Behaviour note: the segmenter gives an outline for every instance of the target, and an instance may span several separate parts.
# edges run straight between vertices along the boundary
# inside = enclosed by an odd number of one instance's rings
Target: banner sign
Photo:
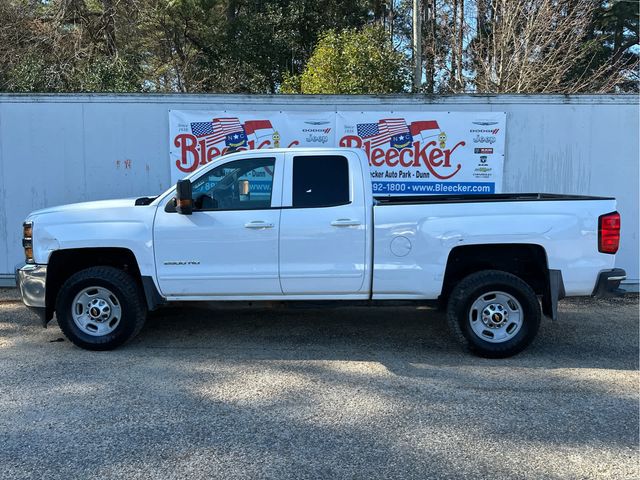
[[[335,112],[319,112],[305,113],[273,111],[269,112],[187,111],[170,110],[169,114],[170,122],[170,146],[171,178],[174,183],[199,167],[217,159],[222,155],[242,150],[293,147],[332,147],[336,146],[335,135]]]
[[[428,112],[338,112],[336,123],[339,146],[361,148],[366,152],[370,163],[374,194],[484,194],[501,192],[505,141],[505,113]]]
[[[369,159],[374,195],[463,194],[501,193],[504,155],[506,114],[502,112],[473,113],[465,112],[280,112],[176,111],[170,112],[170,153],[172,182],[227,153],[251,149],[264,149],[284,147],[347,147],[364,149]],[[318,174],[322,176],[322,169],[319,165]]]

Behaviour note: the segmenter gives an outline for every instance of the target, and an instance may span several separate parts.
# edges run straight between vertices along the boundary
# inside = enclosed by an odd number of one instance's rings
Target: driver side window
[[[270,208],[273,183],[273,175],[275,164],[275,158],[248,158],[227,163],[214,168],[193,182],[192,187],[195,210],[200,211],[223,210],[253,210]]]

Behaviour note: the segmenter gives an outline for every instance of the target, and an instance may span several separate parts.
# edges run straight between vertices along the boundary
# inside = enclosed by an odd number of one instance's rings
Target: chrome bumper
[[[16,283],[21,295],[23,303],[28,307],[35,309],[46,309],[45,287],[46,281],[47,265],[26,264],[16,268]]]

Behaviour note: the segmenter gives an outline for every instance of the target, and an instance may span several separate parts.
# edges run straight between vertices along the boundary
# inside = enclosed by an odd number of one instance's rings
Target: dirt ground
[[[1,290],[0,295],[0,478],[116,478],[131,479],[216,478],[355,478],[490,478],[639,478],[639,322],[637,294],[614,300],[583,299],[562,301],[559,321],[544,320],[538,339],[524,353],[507,360],[486,360],[464,354],[449,336],[442,313],[414,308],[272,309],[205,309],[181,304],[152,314],[139,337],[117,351],[96,353],[81,350],[64,339],[54,320],[46,331],[16,297],[15,290]]]

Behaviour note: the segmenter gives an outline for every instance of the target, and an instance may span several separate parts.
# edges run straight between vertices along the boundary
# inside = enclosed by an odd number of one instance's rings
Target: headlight
[[[25,261],[28,263],[34,263],[33,252],[33,222],[23,222],[23,237],[22,242],[24,250],[25,256]]]

